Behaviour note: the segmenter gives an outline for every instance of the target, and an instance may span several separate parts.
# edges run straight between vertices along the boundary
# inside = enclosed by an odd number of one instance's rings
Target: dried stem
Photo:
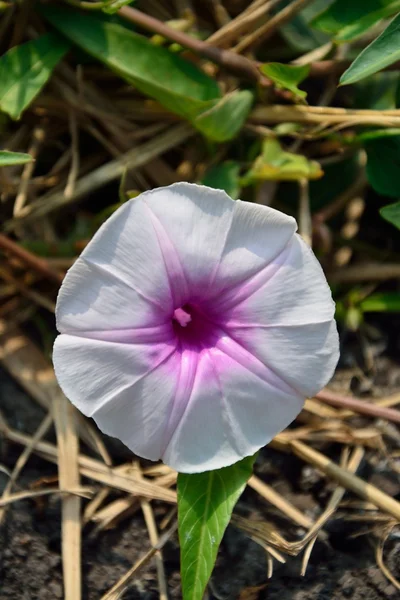
[[[120,177],[126,169],[136,168],[143,165],[168,150],[185,141],[196,133],[186,124],[179,124],[156,137],[125,153],[118,158],[103,165],[78,180],[72,196],[67,199],[62,191],[52,193],[43,197],[25,208],[20,217],[5,224],[6,229],[13,229],[26,220],[32,220],[54,211],[61,207],[78,201],[86,195],[95,191],[110,182]]]
[[[142,558],[138,560],[126,574],[104,595],[102,596],[101,600],[116,600],[122,596],[133,576],[144,566],[148,563],[151,559],[165,544],[172,536],[175,532],[177,528],[177,521],[166,533],[161,536],[156,546],[153,546]]]
[[[337,394],[327,389],[325,389],[316,394],[316,398],[332,406],[351,410],[356,413],[363,414],[372,417],[385,419],[396,423],[400,423],[400,411],[382,406],[378,406],[359,399]]]
[[[13,209],[13,215],[17,216],[25,204],[27,199],[29,185],[35,166],[35,162],[33,161],[26,164],[23,170],[21,177],[19,189],[18,193],[16,197]],[[28,153],[35,159],[36,159],[45,138],[45,130],[41,127],[37,127],[33,133],[33,140],[32,144],[29,148]]]
[[[47,432],[53,422],[52,414],[48,413],[45,417],[32,438],[32,442],[24,448],[17,461],[11,474],[10,478],[3,491],[0,501],[4,501],[11,496],[12,488],[34,449],[37,442],[41,440]],[[2,522],[5,514],[5,509],[0,510],[0,526]]]
[[[207,40],[207,44],[227,44],[245,31],[251,28],[258,20],[269,12],[280,0],[270,0],[268,1],[264,1],[262,4],[251,11],[244,11],[231,21],[210,36]]]
[[[308,180],[302,178],[299,182],[299,232],[302,237],[306,243],[310,246],[312,245],[312,223],[310,207],[309,191],[309,187]]]
[[[62,532],[62,551],[63,573],[65,600],[80,600],[81,596],[81,500],[78,496],[67,495],[62,498],[61,510],[62,522],[61,526]],[[80,476],[78,460],[79,452],[79,441],[77,433],[75,409],[61,392],[53,396],[53,412],[57,435],[58,455],[58,466],[60,491],[80,487]]]
[[[239,53],[251,46],[260,44],[273,35],[279,27],[286,23],[313,1],[314,0],[294,0],[278,13],[263,25],[247,36],[234,48],[234,51]]]
[[[394,127],[400,125],[400,110],[389,110],[377,111],[373,110],[336,108],[329,107],[309,106],[271,105],[273,106],[259,106],[254,109],[249,118],[250,122],[257,123],[271,123],[292,122],[314,124],[321,124],[326,127],[336,124],[342,124],[346,126],[352,126],[361,124],[378,125],[384,127]]]
[[[157,33],[170,40],[176,42],[184,47],[194,51],[201,56],[236,74],[237,75],[253,81],[263,82],[266,84],[270,83],[260,72],[257,67],[257,63],[241,56],[238,56],[233,52],[214,47],[203,41],[192,37],[180,31],[175,30],[159,20],[136,9],[129,6],[125,6],[118,11],[119,15],[125,19],[132,22],[149,31]]]
[[[315,450],[303,443],[298,441],[292,441],[290,445],[295,454],[304,460],[317,468],[330,478],[334,480],[363,499],[372,503],[386,513],[392,516],[400,522],[400,503],[389,496],[376,487],[364,481],[347,470],[341,467],[333,462],[323,454]]]
[[[277,492],[270,486],[254,475],[248,480],[248,485],[274,506],[283,512],[286,516],[299,525],[307,529],[311,528],[313,525],[313,521]]]
[[[22,262],[46,278],[51,280],[61,285],[64,276],[50,268],[47,261],[40,258],[23,248],[3,234],[0,233],[0,248],[12,254]]]
[[[176,501],[176,494],[175,492],[148,481],[141,481],[136,478],[126,475],[121,475],[116,468],[111,469],[104,464],[97,460],[79,453],[78,459],[80,474],[83,476],[113,488],[139,496],[151,499],[157,499],[174,504]],[[58,453],[57,449],[54,445],[47,442],[38,441],[33,451],[53,463],[58,463]],[[25,446],[31,444],[31,437],[9,428],[2,432],[9,440]]]
[[[70,171],[68,175],[67,182],[64,193],[66,198],[69,198],[73,196],[74,191],[79,172],[80,157],[79,156],[79,136],[76,112],[71,109],[69,113],[69,123],[71,139],[71,164]]]

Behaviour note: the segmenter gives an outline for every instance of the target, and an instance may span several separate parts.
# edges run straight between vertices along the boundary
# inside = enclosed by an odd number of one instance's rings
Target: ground
[[[396,599],[399,593],[376,566],[372,535],[358,535],[369,527],[350,523],[338,514],[325,527],[326,537],[315,545],[305,578],[300,576],[300,558],[288,558],[285,566],[275,562],[273,577],[268,582],[266,557],[264,550],[231,525],[227,530],[208,592],[210,598],[250,600],[364,600]],[[63,597],[61,555],[60,502],[54,497],[18,502],[10,507],[0,533],[0,600],[52,600]],[[97,534],[90,525],[85,528],[83,538],[83,600],[98,600],[130,567],[149,547],[145,525],[139,513],[122,522],[118,528]],[[288,457],[270,450],[263,453],[258,466],[259,476],[270,482],[312,517],[318,513],[318,502],[323,506],[327,494],[324,483],[317,473],[292,456]],[[43,416],[42,412],[5,372],[0,372],[0,407],[9,424],[26,432],[33,432]],[[289,539],[294,539],[302,532],[288,525],[251,490],[246,490],[237,508],[239,514],[277,521]],[[138,576],[122,600],[152,600],[159,596],[155,567],[149,564]],[[179,552],[177,540],[173,539],[163,548],[170,598],[180,598],[179,567]],[[20,480],[21,487],[56,473],[55,468],[38,458],[31,458]],[[387,542],[384,559],[395,576],[400,577],[400,539],[395,536]],[[0,463],[7,468],[12,468],[21,448],[17,446],[2,442]],[[385,478],[379,484],[387,487],[389,493],[400,496],[400,483],[394,479],[390,482]],[[167,510],[165,505],[154,503],[156,517],[160,520]],[[8,478],[0,472],[2,486]]]

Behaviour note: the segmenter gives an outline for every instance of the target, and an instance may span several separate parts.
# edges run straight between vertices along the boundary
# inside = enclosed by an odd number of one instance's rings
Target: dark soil
[[[351,524],[338,514],[326,527],[327,540],[316,542],[305,578],[299,576],[301,559],[288,557],[285,565],[276,563],[272,579],[268,581],[265,551],[232,526],[227,530],[209,589],[209,598],[251,600],[395,600],[400,594],[376,566],[372,536],[353,536],[369,526],[365,524]],[[61,559],[60,506],[58,499],[47,497],[39,500],[19,502],[10,507],[0,533],[0,600],[55,600],[63,597]],[[98,600],[149,547],[146,529],[139,513],[122,522],[117,529],[95,534],[89,525],[83,532],[83,600]],[[272,484],[311,516],[316,516],[327,497],[327,487],[317,473],[296,459],[269,450],[259,459],[258,474]],[[33,432],[44,415],[6,374],[0,371],[0,409],[11,425],[27,432]],[[288,539],[297,539],[302,532],[288,524],[252,491],[247,490],[238,505],[239,513],[274,521]],[[155,567],[150,564],[140,572],[122,600],[154,600],[159,597]],[[181,598],[179,576],[179,549],[175,538],[165,546],[164,555],[170,599]],[[24,488],[46,476],[56,475],[55,467],[33,456],[18,483]],[[395,537],[387,542],[385,553],[386,564],[395,576],[400,577],[400,539]],[[0,463],[7,468],[12,468],[21,448],[2,441]],[[161,520],[168,507],[154,502],[156,517]],[[392,480],[390,492],[400,497],[400,483]],[[0,472],[0,492],[8,477]]]

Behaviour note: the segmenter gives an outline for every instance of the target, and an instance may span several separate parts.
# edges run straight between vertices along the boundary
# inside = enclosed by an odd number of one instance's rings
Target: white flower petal
[[[65,394],[83,414],[93,417],[101,430],[122,440],[131,450],[148,459],[155,460],[160,458],[165,445],[165,430],[169,417],[179,374],[179,358],[175,352],[175,347],[167,344],[123,344],[91,340],[63,334],[57,338],[54,348],[53,359],[57,378]]]
[[[222,351],[215,349],[205,350],[200,354],[195,378],[186,410],[163,456],[164,462],[181,472],[197,472],[216,469],[232,464],[244,457],[252,454],[267,443],[293,420],[301,409],[303,404],[303,399],[264,368],[260,367],[260,371],[254,372]]]
[[[144,326],[160,323],[165,316],[173,310],[170,286],[157,236],[143,201],[139,198],[130,201],[123,205],[99,230],[68,273],[61,288],[57,304],[57,329],[62,332],[85,330],[109,330],[114,328]]]
[[[97,265],[87,263],[84,258],[79,258],[74,265],[68,272],[59,293],[56,312],[57,322],[57,329],[62,333],[82,332],[83,337],[87,331],[89,337],[91,331],[104,331],[140,328],[165,323],[167,318],[165,312],[143,297],[125,283]]]
[[[224,247],[219,266],[214,278],[214,291],[216,296],[226,288],[230,289],[241,284],[242,280],[250,277],[262,269],[277,257],[281,253],[293,236],[297,228],[295,219],[272,208],[252,203],[237,201],[234,206],[234,212],[231,226]]]
[[[282,252],[270,264],[253,276],[244,281],[242,285],[232,292],[222,294],[215,304],[221,315],[225,315],[224,320],[225,326],[234,325],[252,325],[261,327],[299,325],[329,321],[333,319],[335,309],[330,290],[320,265],[313,253],[300,237],[296,234]]]
[[[298,326],[261,327],[230,327],[230,333],[235,339],[278,375],[281,379],[290,385],[302,395],[311,396],[321,390],[330,380],[333,375],[339,356],[338,335],[335,320]]]
[[[172,280],[176,280],[174,276],[179,266],[175,263],[179,262],[189,287],[200,286],[198,291],[203,292],[204,286],[208,284],[218,266],[232,219],[235,202],[222,191],[187,183],[178,183],[165,188],[161,188],[144,193],[141,197],[153,215],[153,222],[158,234],[160,244],[163,248],[164,259]]]

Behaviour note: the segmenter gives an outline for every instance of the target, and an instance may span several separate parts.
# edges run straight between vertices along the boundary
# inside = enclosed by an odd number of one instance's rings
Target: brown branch
[[[0,233],[0,248],[12,254],[19,259],[25,264],[33,269],[45,277],[59,284],[61,284],[63,280],[63,275],[50,268],[46,261],[36,256],[13,241],[3,234]]]
[[[180,31],[175,30],[159,20],[136,9],[129,6],[124,6],[117,12],[120,16],[150,32],[156,33],[191,50],[235,74],[246,79],[260,83],[267,86],[272,85],[271,81],[261,74],[258,68],[258,63],[242,56],[238,56],[233,52],[215,47],[201,40],[194,38]]]
[[[395,409],[381,406],[378,406],[360,399],[340,395],[325,388],[314,397],[332,406],[350,410],[354,412],[372,417],[386,419],[386,420],[400,424],[400,411]]]
[[[136,9],[126,5],[117,12],[125,20],[132,22],[150,32],[158,34],[196,53],[244,79],[251,80],[266,86],[272,86],[273,82],[261,74],[259,68],[262,63],[247,58],[232,51],[218,48],[209,43],[192,37],[184,32],[175,30],[159,20]],[[310,77],[323,77],[335,74],[339,76],[349,67],[352,61],[342,60],[323,60],[310,63]],[[293,16],[293,8],[300,9],[300,3],[295,6],[291,6],[292,11],[281,11],[276,17],[280,14],[281,25],[283,15],[286,21]],[[388,66],[383,70],[400,70],[400,61]],[[271,20],[267,22],[271,28]]]

